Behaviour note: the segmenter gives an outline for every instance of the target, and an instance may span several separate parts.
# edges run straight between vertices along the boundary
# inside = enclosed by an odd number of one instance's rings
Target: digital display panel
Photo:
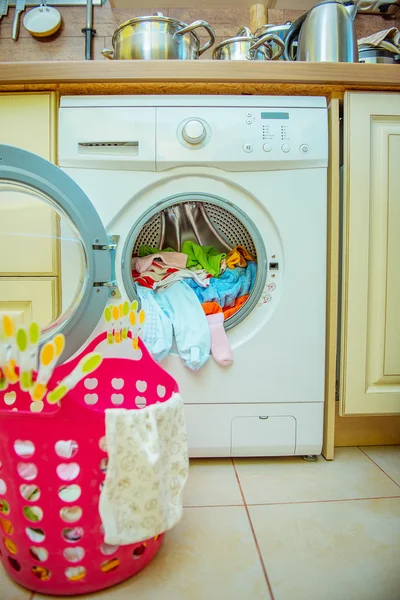
[[[288,120],[289,118],[289,113],[279,112],[261,112],[261,119],[273,119],[278,120],[276,119]]]

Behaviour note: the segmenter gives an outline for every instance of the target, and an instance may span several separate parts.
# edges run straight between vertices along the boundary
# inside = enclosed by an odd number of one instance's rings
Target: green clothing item
[[[219,276],[221,268],[221,260],[225,258],[227,254],[218,252],[215,247],[209,246],[200,246],[194,242],[186,241],[182,244],[181,252],[188,255],[187,268],[192,269],[197,269],[202,268],[215,277]]]
[[[36,522],[40,520],[39,515],[33,511],[31,507],[27,506],[25,508],[24,506],[23,512],[26,518],[31,521]],[[36,508],[38,507],[34,507],[32,508]]]
[[[166,248],[162,250],[145,245],[139,247],[139,257],[144,257],[153,254],[163,252],[175,252],[177,251],[171,248]]]

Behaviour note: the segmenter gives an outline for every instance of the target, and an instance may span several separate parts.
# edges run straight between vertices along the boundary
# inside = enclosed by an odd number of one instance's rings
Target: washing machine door
[[[53,164],[34,154],[11,146],[0,145],[0,313],[12,314],[17,326],[34,320],[38,322],[42,331],[42,343],[56,333],[62,332],[66,338],[65,359],[75,353],[87,339],[99,321],[107,301],[112,270],[111,256],[107,234],[94,207],[86,195],[72,179]]]

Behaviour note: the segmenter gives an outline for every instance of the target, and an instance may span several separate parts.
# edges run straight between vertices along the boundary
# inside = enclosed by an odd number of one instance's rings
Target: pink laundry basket
[[[0,392],[0,550],[2,564],[9,575],[19,584],[31,590],[45,594],[69,596],[97,591],[117,584],[139,572],[153,559],[161,544],[162,535],[129,546],[113,547],[105,544],[98,506],[101,486],[104,479],[107,456],[105,448],[105,409],[119,407],[133,409],[167,400],[179,389],[174,379],[152,360],[141,340],[138,346],[142,354],[140,360],[104,358],[99,368],[80,382],[61,402],[61,406],[48,404],[45,400],[41,413],[31,412],[30,405],[40,409],[41,404],[31,402],[29,394],[21,391],[18,383]],[[79,356],[55,369],[49,387],[49,391],[77,365],[83,355],[94,350],[106,337],[105,333],[95,338]]]

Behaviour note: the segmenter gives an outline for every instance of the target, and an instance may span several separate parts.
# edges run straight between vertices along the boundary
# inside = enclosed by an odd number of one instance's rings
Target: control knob
[[[190,144],[196,145],[201,143],[205,139],[206,135],[206,130],[202,122],[197,120],[189,120],[184,126],[182,131],[183,139]]]

